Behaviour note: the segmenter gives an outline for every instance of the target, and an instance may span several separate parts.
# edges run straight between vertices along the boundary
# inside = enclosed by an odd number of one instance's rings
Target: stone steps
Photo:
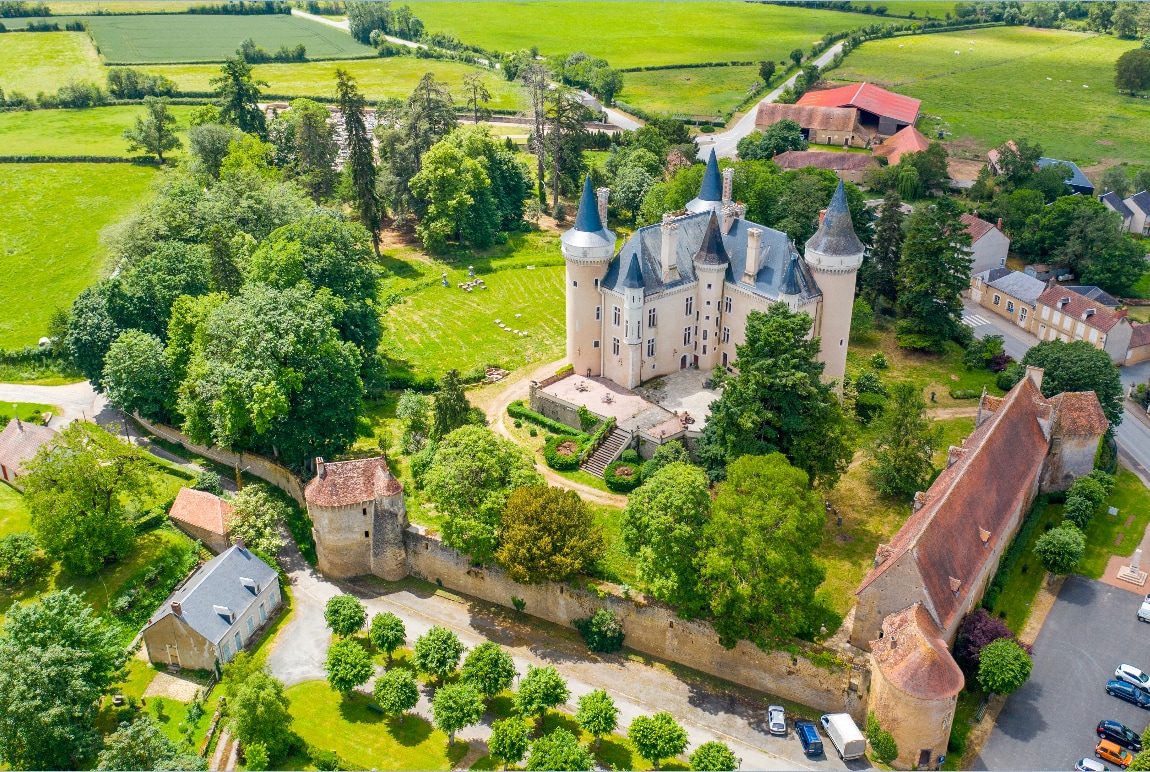
[[[629,438],[627,434],[619,429],[613,429],[595,451],[580,467],[585,471],[602,479],[606,467],[617,458]]]

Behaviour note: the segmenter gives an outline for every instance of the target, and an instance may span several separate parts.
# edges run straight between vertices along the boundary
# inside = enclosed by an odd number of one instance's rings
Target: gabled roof
[[[1070,168],[1071,172],[1070,176],[1066,179],[1066,183],[1074,187],[1084,188],[1088,188],[1093,192],[1094,186],[1080,169],[1074,162],[1044,157],[1040,157],[1036,163],[1039,169],[1056,164],[1061,164]]]
[[[179,492],[168,514],[174,520],[217,534],[226,535],[230,526],[234,511],[233,504],[211,493],[184,487]]]
[[[872,653],[885,678],[904,693],[925,700],[937,700],[955,697],[964,687],[964,675],[950,653],[939,628],[921,603],[917,602],[911,606],[889,615],[882,622],[882,637],[870,643]]]
[[[1034,305],[1045,290],[1045,283],[1025,273],[1002,268],[998,268],[993,271],[1006,271],[1006,273],[988,281],[989,286],[1021,301]]]
[[[1096,303],[1100,303],[1112,309],[1117,309],[1121,304],[1119,300],[1097,286],[1091,285],[1064,285],[1064,288],[1068,289]]]
[[[604,226],[599,215],[597,200],[592,187],[590,175],[586,175],[585,181],[573,230],[586,233],[596,233],[602,230]]]
[[[41,447],[49,443],[56,436],[56,432],[47,427],[13,418],[0,433],[0,461],[9,471],[9,476],[24,474],[24,465],[34,457]]]
[[[797,104],[804,106],[841,107],[853,107],[907,124],[914,124],[919,114],[921,100],[894,93],[868,83],[860,83],[826,90],[806,92]]]
[[[826,151],[803,151],[789,150],[775,156],[773,160],[783,169],[800,169],[808,167],[838,171],[862,170],[877,163],[869,154]]]
[[[304,494],[308,503],[326,507],[338,507],[367,502],[379,497],[393,496],[402,492],[402,485],[391,473],[384,457],[337,462],[325,462],[321,459],[316,459],[319,472],[306,486]]]
[[[703,238],[697,251],[693,257],[693,261],[705,265],[723,265],[730,262],[724,246],[717,216],[713,211],[708,221]],[[637,268],[637,260],[634,256],[630,267]],[[627,279],[630,279],[630,268]]]
[[[756,126],[766,127],[783,120],[793,120],[805,129],[840,132],[855,131],[858,118],[857,111],[853,108],[835,108],[776,103],[760,103],[755,122]]]
[[[1124,220],[1133,216],[1133,213],[1124,201],[1114,191],[1110,191],[1100,196],[1099,200],[1113,210],[1119,213]]]
[[[779,289],[780,295],[803,297],[811,294],[811,278],[808,272],[804,270],[804,264],[796,252],[792,252],[784,273],[784,277]]]
[[[1147,345],[1150,345],[1150,324],[1146,323],[1133,323],[1133,330],[1129,346],[1131,348]]]
[[[1150,194],[1146,191],[1141,191],[1126,199],[1126,203],[1132,203],[1145,214],[1150,214]]]
[[[1048,306],[1070,317],[1081,321],[1087,326],[1107,333],[1124,319],[1124,315],[1096,301],[1090,299],[1066,287],[1055,285],[1044,291],[1038,298],[1038,303]],[[1060,303],[1064,299],[1069,301],[1064,304]],[[1086,313],[1093,310],[1092,314]]]
[[[963,213],[960,218],[962,222],[966,227],[966,231],[971,235],[972,244],[976,242],[991,231],[996,229],[995,225],[971,214]]]
[[[873,154],[878,157],[885,157],[890,165],[897,165],[903,154],[925,151],[929,146],[930,140],[912,125],[908,125],[891,136],[874,148]]]
[[[170,600],[156,612],[149,621],[149,626],[174,612],[171,601],[180,603],[179,619],[213,643],[218,643],[236,621],[242,618],[255,602],[260,592],[278,579],[276,571],[246,549],[235,545],[202,566],[184,586],[173,594]],[[226,609],[230,614],[226,617],[220,609]]]
[[[840,180],[816,232],[806,243],[805,248],[808,252],[813,251],[823,255],[856,255],[864,252],[864,247],[856,235],[843,184]]]

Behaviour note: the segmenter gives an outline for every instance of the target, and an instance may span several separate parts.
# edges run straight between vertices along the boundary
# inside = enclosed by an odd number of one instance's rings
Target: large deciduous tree
[[[442,731],[447,732],[449,746],[454,745],[456,732],[480,721],[485,707],[479,692],[470,684],[464,683],[444,685],[437,690],[432,700],[432,709],[435,726]]]
[[[243,538],[248,547],[263,555],[275,556],[284,545],[284,541],[281,530],[289,515],[288,507],[263,484],[253,483],[247,484],[232,498],[233,516],[230,527],[230,533],[233,538],[239,537]]]
[[[755,131],[740,139],[737,146],[738,157],[742,160],[769,160],[781,153],[790,150],[802,151],[808,148],[809,144],[802,134],[802,128],[796,121],[785,119],[772,124],[764,131]]]
[[[510,718],[494,722],[491,735],[488,741],[488,746],[493,759],[502,763],[505,770],[511,764],[518,764],[523,758],[529,748],[529,739],[526,725],[520,717],[514,716]]]
[[[491,641],[486,641],[470,651],[464,660],[461,672],[463,682],[471,684],[482,697],[490,699],[511,686],[516,674],[515,666],[510,654],[497,644]]]
[[[578,741],[574,734],[563,728],[559,728],[533,742],[525,767],[526,770],[550,771],[555,770],[569,770],[573,772],[589,772],[596,768],[596,762],[589,749]]]
[[[688,739],[686,731],[676,722],[671,714],[666,712],[660,712],[650,716],[641,715],[635,718],[628,729],[628,737],[634,744],[639,754],[653,763],[655,770],[659,770],[661,760],[680,755],[686,748]]]
[[[425,212],[423,204],[413,196],[409,183],[422,169],[423,157],[434,145],[449,135],[458,125],[453,99],[447,86],[428,71],[405,102],[393,106],[387,113],[386,128],[377,129],[381,159],[386,163],[386,173],[381,181],[381,186],[390,206],[396,213],[422,216]]]
[[[1033,666],[1032,658],[1017,642],[1010,638],[1000,638],[982,649],[980,657],[977,677],[979,682],[987,691],[997,694],[1006,695],[1012,693],[1029,679]]]
[[[293,743],[291,728],[293,717],[289,711],[290,701],[284,692],[284,684],[264,671],[252,668],[234,688],[234,695],[228,700],[231,734],[245,747],[258,743],[264,745],[272,762],[283,758]]]
[[[537,667],[528,665],[527,673],[522,678],[514,698],[515,707],[524,718],[531,720],[540,719],[547,710],[563,704],[570,698],[570,692],[564,679],[553,666]]]
[[[148,419],[166,419],[174,398],[173,386],[164,356],[164,345],[158,337],[136,329],[128,329],[119,335],[110,347],[105,358],[102,381],[105,394],[111,403],[128,413],[136,413]]]
[[[417,705],[419,698],[419,690],[414,676],[409,670],[394,668],[381,675],[376,681],[373,688],[373,695],[385,715],[398,717],[402,723],[404,713],[411,710]]]
[[[732,772],[739,768],[739,760],[725,743],[718,741],[710,741],[699,745],[689,757],[690,769],[697,772]]]
[[[945,342],[960,338],[962,305],[960,292],[969,286],[971,259],[969,252],[971,238],[961,220],[957,205],[949,199],[943,198],[918,208],[908,221],[898,276],[897,308],[900,318],[897,326],[899,345],[915,349],[940,350]]]
[[[118,730],[104,739],[104,748],[98,755],[96,770],[208,770],[207,759],[194,752],[183,750],[164,734],[159,725],[149,716],[144,715],[130,722],[121,723]]]
[[[1144,91],[1150,90],[1150,50],[1143,48],[1129,50],[1120,56],[1115,64],[1115,81],[1118,89],[1129,91],[1132,95]]]
[[[590,568],[603,556],[606,547],[601,528],[595,522],[592,513],[576,492],[553,487],[534,486],[518,488],[511,493],[503,510],[496,559],[507,571],[513,580],[523,583],[537,583],[543,581],[564,581]]]
[[[325,664],[328,682],[333,689],[348,697],[355,688],[367,682],[374,673],[371,657],[361,644],[354,639],[346,638],[331,645],[328,651]]]
[[[581,729],[594,737],[595,747],[599,747],[601,738],[614,732],[617,727],[619,711],[610,695],[604,689],[595,689],[579,698],[575,718]]]
[[[179,148],[182,144],[177,134],[178,129],[176,117],[170,111],[170,102],[167,97],[145,96],[144,101],[146,116],[137,116],[135,125],[123,131],[123,137],[129,141],[129,153],[141,150],[150,155],[155,155],[160,164],[164,164],[164,153]]]
[[[192,172],[204,175],[215,180],[219,179],[221,166],[232,143],[240,137],[239,132],[233,127],[212,122],[193,126],[187,131]]]
[[[939,437],[939,431],[925,414],[926,404],[919,389],[913,383],[897,383],[892,390],[892,397],[888,402],[880,432],[871,450],[870,477],[878,492],[891,496],[909,496],[927,487],[933,472],[932,459]]]
[[[1073,523],[1065,522],[1058,527],[1044,533],[1036,542],[1033,550],[1045,569],[1056,575],[1067,575],[1075,569],[1085,551],[1085,540],[1081,531]]]
[[[329,599],[325,607],[325,622],[335,635],[343,637],[348,637],[357,633],[363,628],[366,620],[366,609],[362,602],[353,595],[342,593]]]
[[[412,664],[418,671],[430,675],[440,683],[456,670],[464,648],[455,633],[441,626],[433,626],[428,632],[418,638],[413,651]]]
[[[384,651],[387,655],[389,664],[395,650],[403,646],[406,640],[406,630],[404,624],[400,618],[391,612],[376,613],[371,619],[369,634],[369,639],[373,647]]]
[[[266,120],[263,110],[259,108],[260,86],[268,86],[267,82],[253,79],[252,74],[252,66],[240,56],[226,59],[220,70],[220,75],[210,80],[210,84],[216,91],[219,108],[219,123],[234,126],[246,134],[254,134],[262,138],[266,137]]]
[[[1050,397],[1063,392],[1093,391],[1098,398],[1107,419],[1115,426],[1121,423],[1123,415],[1123,394],[1119,369],[1113,365],[1109,354],[1084,341],[1067,342],[1057,340],[1042,342],[1028,350],[1022,361],[1022,365],[1044,368],[1041,390],[1044,396]]]

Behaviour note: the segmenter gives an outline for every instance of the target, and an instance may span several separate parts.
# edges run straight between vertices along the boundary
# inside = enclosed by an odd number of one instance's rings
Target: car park
[[[1140,736],[1132,730],[1119,722],[1111,720],[1101,720],[1095,730],[1099,738],[1111,741],[1136,753],[1144,749]]]
[[[1114,678],[1125,682],[1144,690],[1150,690],[1150,676],[1137,668],[1127,664],[1121,664],[1115,669]]]
[[[768,708],[768,724],[769,730],[772,735],[783,736],[787,733],[786,724],[785,711],[783,707],[778,705],[770,705]]]
[[[1145,709],[1150,709],[1150,696],[1143,690],[1124,681],[1112,680],[1107,683],[1106,692],[1110,695],[1131,703]]]
[[[1109,768],[1100,762],[1094,759],[1085,756],[1076,763],[1074,769],[1078,772],[1109,772]]]
[[[794,723],[794,728],[804,752],[809,757],[815,757],[823,754],[824,750],[822,741],[820,737],[815,723],[811,721],[803,719],[797,719]]]
[[[1124,769],[1129,766],[1133,759],[1132,754],[1127,750],[1108,740],[1102,740],[1097,746],[1095,750],[1095,755],[1106,761],[1108,761]]]

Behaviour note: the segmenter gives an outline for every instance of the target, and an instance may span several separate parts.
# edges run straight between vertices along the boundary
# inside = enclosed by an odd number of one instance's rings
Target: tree
[[[691,462],[689,454],[684,446],[678,441],[673,440],[661,444],[656,448],[651,458],[644,462],[642,469],[642,480],[647,481],[653,478],[656,472],[669,464],[678,463],[690,464]]]
[[[603,556],[606,546],[601,529],[595,522],[593,514],[576,492],[547,486],[519,487],[511,493],[502,514],[498,548],[494,556],[515,582],[536,583],[543,581],[563,581],[586,570]]]
[[[483,562],[492,558],[498,545],[497,537],[502,521],[502,514],[511,492],[520,487],[541,485],[543,479],[535,470],[533,460],[518,445],[499,437],[485,427],[466,426],[449,433],[436,447],[430,466],[423,476],[422,485],[429,498],[446,518],[443,529],[444,542],[456,550],[469,554],[474,561]]]
[[[565,681],[553,666],[537,667],[528,665],[526,674],[520,681],[518,690],[514,697],[514,704],[520,715],[529,720],[541,719],[546,710],[557,707],[565,703],[570,698],[570,692]]]
[[[1128,91],[1133,94],[1150,89],[1150,50],[1140,48],[1127,51],[1118,58],[1115,64],[1115,81],[1118,89]]]
[[[112,317],[108,302],[108,281],[83,289],[72,305],[65,342],[65,346],[73,361],[95,389],[103,389],[102,378],[105,355],[122,330]]]
[[[701,589],[709,603],[720,642],[730,649],[742,638],[765,648],[789,639],[801,631],[817,628],[815,592],[825,577],[813,556],[823,538],[825,508],[814,491],[810,490],[805,472],[791,466],[781,454],[742,457],[729,465],[727,480],[719,486],[712,508],[712,517],[704,527],[698,558]]]
[[[584,123],[586,111],[570,87],[561,86],[547,92],[545,99],[546,107],[546,131],[543,143],[551,163],[552,210],[558,205],[561,178],[564,170],[574,171],[576,180],[582,171],[582,142],[587,134]]]
[[[749,312],[745,330],[746,342],[736,347],[735,376],[716,370],[716,387],[724,388],[721,396],[710,405],[711,415],[705,428],[699,455],[713,472],[741,456],[781,452],[809,475],[811,484],[833,485],[853,455],[849,432],[830,385],[821,381],[824,365],[819,359],[820,338],[811,336],[813,321],[808,314],[791,312],[784,303],[773,304],[766,313]]]
[[[1147,270],[1143,249],[1130,237],[1122,234],[1115,238],[1107,239],[1107,244],[1090,262],[1082,273],[1082,280],[1101,287],[1109,292],[1122,296],[1130,295]],[[1085,237],[1090,238],[1092,234]]]
[[[378,258],[380,253],[378,233],[382,212],[376,188],[377,172],[374,145],[366,127],[364,113],[366,102],[359,90],[355,79],[343,67],[335,70],[337,105],[343,122],[347,152],[345,171],[351,183],[351,191],[355,210],[361,224],[370,233],[374,250]]]
[[[1135,173],[1132,186],[1134,191],[1150,191],[1150,168],[1142,168]]]
[[[808,149],[809,144],[803,135],[801,126],[793,120],[784,119],[771,125],[764,131],[755,131],[740,139],[737,146],[738,157],[742,160],[768,160],[781,153],[791,150],[802,151]]]
[[[1144,750],[1137,753],[1127,768],[1128,772],[1142,772],[1150,769],[1150,750]]]
[[[706,476],[701,470],[684,462],[676,462],[660,468],[630,495],[622,516],[620,528],[624,546],[637,559],[637,572],[655,597],[673,605],[684,616],[694,615],[706,601],[699,597],[697,568],[694,562],[698,552],[698,536],[709,517],[710,505]]]
[[[1067,497],[1064,509],[1064,520],[1070,522],[1084,532],[1092,521],[1095,514],[1095,505],[1085,497],[1071,494]]]
[[[130,414],[136,413],[148,419],[161,419],[166,416],[174,396],[169,372],[163,355],[164,347],[159,338],[137,329],[129,329],[121,333],[111,345],[105,358],[102,382],[109,402]]]
[[[231,144],[239,138],[239,132],[232,127],[219,125],[215,122],[192,126],[188,131],[188,142],[193,171],[218,180],[222,163],[227,154]]]
[[[488,742],[489,751],[494,760],[502,763],[505,770],[511,764],[518,764],[526,754],[529,744],[527,728],[523,721],[518,716],[494,722],[492,726],[492,732]]]
[[[1121,423],[1123,410],[1122,405],[1123,395],[1120,374],[1107,353],[1084,341],[1065,342],[1057,340],[1042,342],[1028,350],[1020,364],[1043,368],[1042,394],[1047,398],[1065,392],[1093,391],[1098,398],[1104,414],[1114,427]]]
[[[366,608],[360,600],[352,595],[345,593],[330,598],[327,602],[325,609],[325,622],[335,635],[346,638],[360,632],[366,621]]]
[[[182,144],[177,134],[178,128],[176,119],[169,109],[170,101],[167,97],[146,96],[143,101],[147,117],[137,116],[135,126],[124,130],[123,135],[129,142],[129,152],[144,151],[150,155],[155,155],[160,163],[164,164],[164,152],[180,148]]]
[[[1107,169],[1104,173],[1099,187],[1102,192],[1114,192],[1120,198],[1126,198],[1132,193],[1129,173],[1128,164],[1123,163]]]
[[[909,496],[926,488],[933,473],[932,458],[940,437],[940,431],[925,414],[926,405],[917,386],[911,383],[898,383],[893,386],[893,393],[883,420],[882,429],[871,450],[870,477],[877,490],[886,496]]]
[[[801,64],[803,57],[803,53],[800,48],[796,48],[791,51],[789,55],[790,60],[794,63],[797,68]]]
[[[13,584],[21,582],[30,577],[36,570],[39,554],[39,548],[32,533],[17,532],[7,534],[0,538],[0,580],[6,583]]]
[[[873,711],[867,714],[866,735],[871,748],[872,757],[884,764],[889,764],[897,758],[898,754],[897,744],[892,734],[882,729]]]
[[[759,61],[759,76],[763,82],[764,86],[767,85],[774,74],[777,66],[774,60]]]
[[[596,767],[595,760],[589,750],[570,732],[562,728],[558,728],[549,734],[533,742],[525,768],[527,770],[551,771],[564,770],[575,772],[589,772]]]
[[[398,717],[402,723],[404,713],[411,710],[417,705],[419,698],[419,690],[414,677],[410,671],[404,669],[396,668],[386,672],[377,678],[373,688],[373,696],[385,715]]]
[[[424,203],[425,211],[417,227],[417,233],[426,248],[435,252],[442,251],[449,239],[481,248],[489,247],[499,226],[499,215],[491,190],[491,181],[482,163],[467,156],[448,139],[436,144],[424,155],[420,170],[410,181],[411,194]]]
[[[886,194],[874,230],[873,244],[860,271],[859,280],[866,294],[876,301],[880,298],[893,305],[897,298],[899,272],[904,235],[903,228],[904,215],[901,209],[902,203],[897,190],[891,189]]]
[[[632,721],[628,730],[628,737],[634,744],[639,754],[653,763],[655,769],[660,770],[660,760],[677,756],[685,751],[688,739],[686,731],[676,722],[671,714],[666,712],[660,712],[652,716],[638,716]]]
[[[529,140],[529,146],[536,157],[537,167],[536,177],[538,198],[541,204],[545,201],[544,195],[545,165],[546,151],[545,138],[547,127],[546,101],[550,87],[551,73],[544,65],[531,61],[518,69],[518,78],[526,88],[532,125],[532,130]]]
[[[252,66],[240,56],[226,59],[220,71],[220,75],[210,80],[210,85],[215,89],[220,110],[218,119],[221,124],[234,126],[246,134],[253,134],[261,138],[266,138],[266,120],[263,110],[259,107],[260,95],[259,87],[268,85],[267,81],[257,80],[252,77]]]
[[[472,685],[483,698],[490,699],[511,686],[516,674],[515,665],[510,655],[497,644],[487,640],[470,651],[464,660],[461,672],[462,681]]]
[[[575,719],[582,730],[593,736],[595,741],[594,748],[598,748],[602,737],[611,734],[617,728],[619,711],[610,695],[604,689],[595,689],[579,698]]]
[[[457,668],[464,647],[455,633],[441,626],[434,626],[416,640],[412,659],[412,663],[417,671],[424,673],[441,682]]]
[[[101,429],[77,421],[64,429],[27,464],[23,480],[25,496],[38,542],[49,556],[60,561],[69,573],[87,575],[94,574],[108,561],[124,556],[135,543],[135,532],[124,503],[151,490],[151,463],[145,451]]]
[[[998,158],[997,166],[1000,172],[999,181],[1009,191],[1021,186],[1034,173],[1037,163],[1043,152],[1041,146],[1024,139],[1021,139],[1006,143],[997,148]]]
[[[977,665],[983,649],[991,643],[1002,638],[1014,638],[1014,632],[999,618],[991,615],[983,607],[978,607],[967,615],[960,626],[956,641],[955,652],[959,659],[966,663]]]
[[[897,308],[900,318],[897,329],[899,345],[914,349],[939,350],[946,341],[958,338],[963,328],[961,324],[962,302],[960,293],[969,286],[971,259],[969,252],[971,241],[955,204],[948,197],[918,208],[909,219],[898,275]]]
[[[331,197],[336,179],[335,165],[339,148],[334,135],[334,125],[329,122],[331,114],[327,107],[310,99],[295,99],[291,104],[291,108],[275,120],[269,129],[269,137],[277,149],[276,158],[277,164],[285,169],[288,177],[298,182],[317,203]]]
[[[369,638],[371,645],[386,652],[389,665],[394,651],[406,642],[406,632],[405,627],[401,619],[391,612],[376,613],[371,619]]]
[[[247,484],[232,498],[233,516],[230,527],[230,532],[233,538],[243,538],[248,547],[262,554],[272,556],[276,555],[285,544],[280,532],[281,525],[287,522],[289,515],[287,507],[282,501],[271,494],[268,488],[261,484]]]
[[[325,666],[329,685],[346,698],[357,687],[367,682],[375,672],[370,655],[359,642],[353,639],[345,638],[331,645],[328,651]]]
[[[987,645],[981,652],[977,679],[984,689],[995,694],[1007,695],[1012,693],[1029,679],[1033,665],[1031,657],[1017,642],[1009,638],[1001,638]]]
[[[718,741],[710,741],[698,746],[689,758],[690,769],[696,771],[731,772],[738,769],[740,761],[725,743]]]
[[[1081,531],[1071,523],[1065,523],[1041,535],[1032,549],[1045,569],[1056,575],[1066,575],[1072,572],[1080,560],[1085,550],[1085,540]]]
[[[447,371],[441,378],[438,389],[435,393],[433,402],[431,435],[433,439],[439,440],[468,423],[468,418],[471,407],[464,393],[459,371],[453,368]]]
[[[269,759],[267,748],[262,743],[256,742],[243,748],[243,759],[245,768],[251,772],[260,772],[268,769]]]
[[[473,123],[477,124],[483,119],[490,115],[490,111],[485,105],[491,100],[492,96],[486,85],[482,73],[475,72],[464,76],[463,85],[465,95],[465,105],[472,114]]]
[[[253,670],[240,683],[228,705],[231,718],[231,734],[246,748],[258,742],[266,747],[269,757],[273,761],[280,759],[287,753],[293,742],[291,729],[292,717],[289,711],[290,699],[285,695],[283,683],[262,670]]]
[[[599,608],[590,617],[571,620],[572,625],[579,631],[590,650],[595,652],[606,653],[617,651],[622,648],[625,635],[622,625],[617,616],[612,610],[605,608]]]
[[[655,183],[655,179],[649,171],[637,165],[628,165],[620,168],[614,178],[614,187],[615,198],[619,206],[630,213],[632,221],[638,213],[647,194]]]
[[[152,718],[144,715],[131,722],[122,722],[117,730],[104,739],[104,750],[99,752],[96,770],[207,770],[207,760],[195,753],[181,750],[172,740],[167,737]]]
[[[874,324],[874,310],[864,297],[858,296],[852,305],[850,333],[852,339],[864,338],[873,332]]]
[[[444,685],[437,690],[432,700],[432,709],[435,726],[449,735],[449,746],[454,745],[456,731],[476,723],[481,719],[484,709],[482,698],[472,685],[465,683]]]

